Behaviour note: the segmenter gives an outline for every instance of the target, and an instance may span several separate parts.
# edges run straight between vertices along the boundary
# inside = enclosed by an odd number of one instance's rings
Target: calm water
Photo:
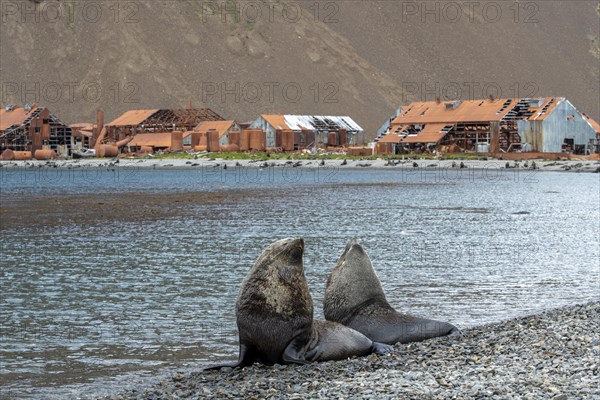
[[[237,341],[234,306],[239,284],[264,247],[279,238],[303,236],[306,241],[305,266],[317,317],[322,317],[322,300],[326,278],[349,237],[359,236],[371,257],[390,302],[402,311],[449,321],[464,328],[555,307],[598,299],[599,265],[600,175],[592,174],[473,171],[453,171],[355,170],[280,168],[245,170],[230,167],[226,170],[38,170],[0,171],[2,206],[27,209],[31,201],[49,198],[57,204],[57,212],[43,212],[53,223],[1,224],[2,254],[0,260],[1,388],[3,397],[59,398],[105,394],[173,369],[199,368],[207,363],[237,358]],[[126,208],[138,209],[158,195],[163,208],[176,210],[159,218],[139,216],[112,221],[100,218],[63,218],[69,211],[60,207],[61,196],[81,195],[82,209],[93,206],[97,197],[121,195]],[[178,203],[179,195],[212,192],[218,201]]]

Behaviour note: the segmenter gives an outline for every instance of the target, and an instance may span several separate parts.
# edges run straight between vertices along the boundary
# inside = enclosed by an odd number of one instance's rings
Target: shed
[[[391,143],[391,146],[378,146],[395,153],[413,150],[426,147],[449,146],[465,151],[478,152],[482,151],[501,152],[521,151],[546,152],[554,153],[564,151],[569,151],[582,154],[588,150],[590,139],[596,136],[593,123],[576,109],[569,101],[562,97],[541,98],[489,99],[485,100],[416,102],[412,103],[392,121],[385,133],[375,141],[382,143]]]
[[[177,131],[193,131],[201,122],[208,121],[221,121],[225,119],[220,116],[209,108],[193,109],[161,109],[131,110],[126,112],[106,125],[107,133],[107,139],[113,141],[119,141],[136,134],[141,133],[166,132]]]
[[[364,140],[364,131],[350,116],[326,116],[304,115],[276,115],[263,114],[250,125],[250,129],[261,129],[266,132],[267,147],[282,147],[281,139],[282,135],[277,133],[284,131],[294,131],[294,147],[296,150],[316,146],[332,145],[341,146],[362,144]],[[332,133],[335,134],[335,143],[332,143]]]
[[[71,153],[72,141],[71,128],[53,114],[45,107],[39,107],[35,105],[26,105],[22,107],[14,105],[9,105],[4,108],[0,109],[0,152],[9,149],[16,151],[30,151],[34,154],[36,150],[54,150],[58,156],[68,157]]]

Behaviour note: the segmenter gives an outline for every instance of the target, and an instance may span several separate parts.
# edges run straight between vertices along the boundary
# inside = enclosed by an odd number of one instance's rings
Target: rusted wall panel
[[[528,150],[535,152],[543,152],[543,138],[544,134],[543,129],[543,121],[536,121],[522,120],[518,122],[518,129],[520,138],[522,143],[526,143],[531,146]]]

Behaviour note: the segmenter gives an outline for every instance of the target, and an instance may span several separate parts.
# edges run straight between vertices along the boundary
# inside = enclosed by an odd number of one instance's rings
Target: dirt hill
[[[597,120],[600,116],[599,61],[594,51],[599,34],[598,1],[488,2],[465,2],[325,1],[268,2],[258,1],[157,0],[103,1],[44,0],[40,4],[26,0],[1,1],[0,77],[2,104],[32,102],[46,105],[66,122],[93,121],[96,108],[105,109],[108,121],[127,109],[181,107],[191,98],[196,106],[209,107],[225,117],[251,121],[261,113],[349,114],[372,134],[400,104],[413,100],[433,100],[436,94],[445,97],[480,98],[492,94],[498,96],[564,96]]]

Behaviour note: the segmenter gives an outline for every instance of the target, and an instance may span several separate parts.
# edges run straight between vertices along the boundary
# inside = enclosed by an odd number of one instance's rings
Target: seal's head
[[[359,268],[363,268],[365,264],[371,265],[371,261],[357,238],[353,236],[353,238],[347,241],[346,246],[344,251],[338,260],[338,266],[341,261],[346,264],[344,268],[350,268],[354,269]]]
[[[366,283],[371,283],[377,282],[380,289],[379,280],[373,268],[370,258],[359,242],[357,238],[352,238],[347,243],[343,253],[339,258],[328,280],[344,279],[343,280],[351,278],[352,277],[362,285]],[[362,280],[364,279],[368,280],[366,282]]]
[[[347,243],[343,253],[338,260],[328,279],[324,302],[324,310],[326,318],[335,321],[345,321],[345,317],[351,315],[356,312],[358,307],[362,307],[366,304],[376,302],[387,303],[380,281],[373,268],[370,258],[356,238],[352,238]]]
[[[303,259],[304,243],[303,238],[288,238],[277,241],[266,248],[260,256],[242,284],[238,298],[237,310],[255,310],[262,309],[260,313],[271,316],[277,315],[281,318],[290,318],[295,315],[310,314],[312,319],[312,303],[304,273]]]
[[[278,274],[281,280],[286,281],[292,281],[296,275],[304,273],[303,261],[304,243],[303,238],[286,238],[273,243],[265,249],[256,262],[254,269],[258,271],[262,271],[267,274]]]

